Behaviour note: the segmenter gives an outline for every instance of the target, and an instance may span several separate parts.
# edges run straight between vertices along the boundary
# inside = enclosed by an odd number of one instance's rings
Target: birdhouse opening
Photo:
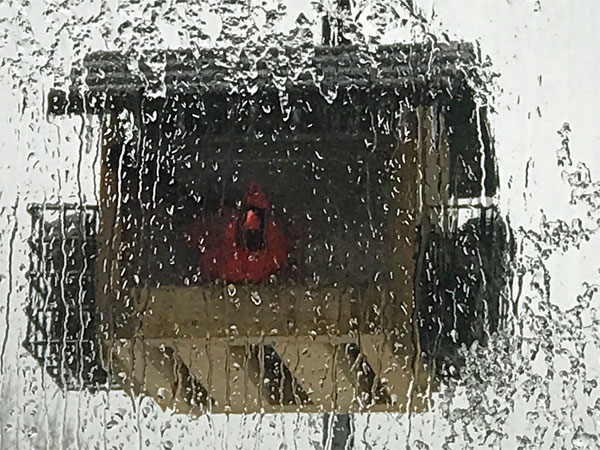
[[[126,141],[113,142],[107,149],[106,168],[118,180],[119,208],[128,212],[122,216],[121,239],[127,246],[127,270],[135,279],[152,286],[170,285],[189,286],[215,282],[290,285],[311,285],[364,288],[378,279],[389,279],[391,254],[395,251],[388,239],[396,211],[406,207],[416,189],[405,182],[401,188],[392,181],[393,159],[398,157],[399,127],[390,124],[404,122],[403,139],[415,148],[407,155],[404,151],[401,158],[416,159],[417,110],[385,117],[365,104],[354,106],[351,116],[346,110],[354,99],[348,96],[330,104],[320,95],[313,95],[282,111],[280,99],[222,101],[212,117],[206,112],[206,99],[170,102],[159,110],[143,111],[137,124],[134,115],[113,125],[112,134],[126,136],[126,127],[137,132]]]

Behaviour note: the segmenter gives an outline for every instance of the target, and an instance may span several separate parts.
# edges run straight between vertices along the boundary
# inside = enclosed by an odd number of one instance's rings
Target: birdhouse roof
[[[191,97],[197,98],[214,94],[249,98],[267,92],[276,92],[304,96],[311,92],[318,93],[326,98],[335,98],[340,90],[352,90],[367,93],[370,97],[389,96],[406,99],[414,105],[430,104],[435,101],[449,102],[465,87],[467,79],[477,79],[480,65],[474,47],[468,43],[456,42],[448,44],[400,44],[380,46],[374,51],[367,51],[356,46],[257,48],[238,51],[231,49],[170,50],[134,55],[103,51],[93,52],[85,57],[82,65],[71,72],[71,85],[67,90],[51,89],[48,98],[48,110],[49,114],[82,113],[93,114],[140,108],[145,100]]]

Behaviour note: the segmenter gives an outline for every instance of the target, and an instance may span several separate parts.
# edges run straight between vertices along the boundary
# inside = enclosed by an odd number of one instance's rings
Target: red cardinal
[[[194,233],[189,233],[193,245],[197,245],[201,251],[201,267],[203,272],[211,278],[224,280],[231,283],[250,282],[260,282],[278,271],[285,263],[287,259],[287,241],[281,229],[269,214],[269,202],[257,182],[250,182],[246,190],[244,201],[244,206],[241,213],[234,213],[225,224],[214,219],[206,222],[202,230],[196,229]]]

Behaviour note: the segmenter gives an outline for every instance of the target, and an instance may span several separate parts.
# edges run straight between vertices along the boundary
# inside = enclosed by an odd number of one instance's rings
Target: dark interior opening
[[[388,121],[377,128],[371,126],[371,116],[367,108],[352,107],[353,114],[348,113],[348,99],[340,98],[338,104],[328,105],[320,95],[310,104],[310,100],[284,114],[258,101],[254,103],[243,102],[226,108],[197,103],[172,103],[161,109],[141,112],[137,125],[139,137],[128,143],[111,165],[120,172],[122,191],[123,233],[134,274],[151,284],[190,285],[222,278],[202,266],[204,240],[201,245],[193,245],[194,231],[210,229],[212,234],[222,235],[224,230],[247,211],[246,192],[250,183],[258,184],[269,206],[261,213],[283,233],[287,249],[285,262],[274,274],[278,283],[316,283],[330,285],[366,285],[374,280],[376,273],[389,271],[386,259],[385,237],[390,191],[387,163],[397,144]],[[331,128],[329,133],[323,130],[324,122]],[[210,122],[199,111],[211,116]]]

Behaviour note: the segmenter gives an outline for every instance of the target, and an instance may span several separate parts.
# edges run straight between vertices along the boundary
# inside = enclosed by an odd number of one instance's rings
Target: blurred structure
[[[105,386],[107,379],[106,371],[102,367],[100,349],[97,331],[94,276],[97,251],[96,233],[97,221],[97,211],[95,207],[82,207],[75,205],[30,204],[28,209],[32,217],[32,235],[30,240],[31,260],[29,273],[30,291],[26,313],[29,319],[26,339],[23,344],[59,386],[68,390],[95,389]]]
[[[336,39],[337,46],[245,50],[234,60],[226,50],[158,51],[135,60],[114,52],[94,52],[84,59],[85,80],[75,72],[71,91],[52,90],[48,97],[49,114],[99,114],[102,126],[99,220],[95,239],[82,208],[62,219],[60,230],[71,220],[85,244],[74,268],[82,273],[74,292],[64,290],[65,276],[48,292],[36,286],[29,313],[32,324],[26,345],[64,387],[74,379],[78,388],[100,383],[153,397],[160,406],[184,413],[321,412],[338,414],[338,424],[330,428],[351,430],[343,414],[367,411],[424,411],[441,373],[456,373],[461,363],[458,351],[462,344],[483,343],[509,313],[503,296],[511,253],[510,234],[495,206],[498,183],[495,155],[484,106],[476,104],[472,84],[478,82],[478,61],[471,45],[463,43],[382,46],[372,54]],[[227,212],[240,215],[245,186],[257,179],[270,202],[268,211],[285,233],[288,250],[286,265],[261,283],[216,281],[200,269],[201,248],[186,243],[186,230],[197,221],[216,222]],[[49,345],[61,336],[56,330],[37,339],[35,330],[46,330],[42,318],[53,314],[78,315],[73,336],[80,343],[64,362],[65,347]],[[46,283],[64,268],[56,251],[35,251],[31,285]],[[33,208],[34,230],[54,225]],[[48,368],[57,347],[64,359]],[[59,230],[55,242],[68,242],[69,234]],[[46,241],[33,237],[36,250]],[[93,351],[81,344],[88,337]]]

